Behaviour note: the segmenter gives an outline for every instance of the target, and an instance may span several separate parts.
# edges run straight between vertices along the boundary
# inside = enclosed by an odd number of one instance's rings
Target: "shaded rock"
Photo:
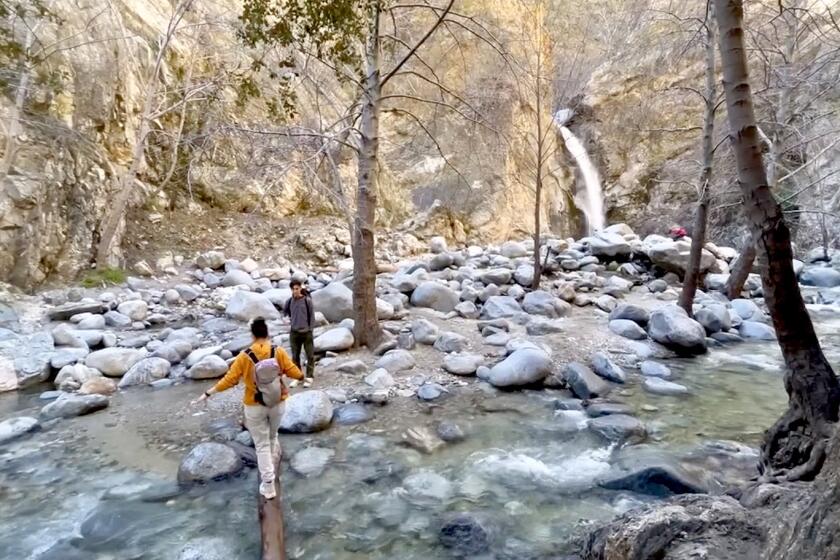
[[[136,385],[143,385],[150,384],[154,381],[167,377],[169,373],[171,365],[169,361],[160,357],[150,357],[142,360],[133,365],[122,378],[119,383],[119,388],[124,388]]]
[[[341,282],[332,282],[326,286],[311,293],[312,300],[314,309],[323,313],[327,320],[332,323],[336,323],[348,318],[353,318],[354,314],[353,309],[353,305],[352,290]]]
[[[311,390],[294,394],[285,401],[285,408],[280,424],[281,431],[299,433],[308,433],[320,431],[329,427],[333,416],[333,407],[328,395],[324,391]]]
[[[596,352],[592,358],[592,369],[596,374],[605,379],[618,383],[624,383],[626,380],[626,375],[623,369],[610,360],[608,356],[602,352]]]
[[[444,237],[440,236],[435,236],[430,239],[430,245],[429,243],[430,253],[437,254],[445,252],[448,250],[446,241]]]
[[[631,417],[634,413],[632,407],[621,403],[601,402],[590,404],[586,409],[587,415],[591,418],[596,418],[609,415],[618,414],[630,415]]]
[[[50,364],[53,369],[59,370],[68,365],[83,362],[86,357],[91,352],[85,347],[83,348],[65,348],[57,350],[50,358]]]
[[[443,521],[439,533],[439,542],[446,548],[452,550],[456,556],[472,556],[484,553],[489,549],[492,539],[490,530],[477,516],[467,513],[458,513],[446,516]]]
[[[650,318],[649,312],[645,309],[639,306],[630,304],[619,304],[614,310],[610,312],[609,318],[611,321],[616,320],[629,320],[634,322],[643,327],[647,326]]]
[[[484,271],[480,274],[479,279],[484,285],[494,285],[498,286],[510,283],[512,276],[512,271],[507,268],[495,268]]]
[[[522,309],[526,312],[530,314],[542,315],[553,318],[566,316],[571,310],[571,305],[546,291],[538,290],[526,294],[523,300]]]
[[[611,472],[609,478],[600,482],[598,486],[613,490],[622,490],[662,497],[679,494],[701,494],[706,492],[705,488],[698,482],[689,477],[687,473],[675,466],[662,464],[637,467],[629,472]]]
[[[80,395],[65,393],[59,398],[43,407],[40,412],[41,419],[68,418],[89,414],[108,407],[109,400],[106,396],[100,395]]]
[[[686,354],[697,354],[706,352],[706,333],[704,328],[697,322],[687,316],[684,310],[674,305],[669,305],[656,309],[651,315],[648,331],[652,339],[679,353]]]
[[[107,376],[115,377],[119,377],[123,375],[133,366],[148,355],[145,350],[113,347],[115,348],[107,348],[93,352],[85,358],[85,365],[95,369]]]
[[[209,251],[199,255],[196,259],[196,263],[199,268],[208,268],[216,270],[223,268],[226,260],[224,253],[217,251]]]
[[[533,336],[539,336],[556,333],[562,333],[565,329],[565,324],[560,320],[544,318],[545,317],[535,317],[527,323],[526,328],[527,334]]]
[[[458,304],[460,299],[457,293],[446,286],[437,282],[431,281],[427,281],[420,284],[411,296],[410,301],[413,306],[418,307],[430,308],[445,313],[453,311]]]
[[[205,442],[197,445],[191,449],[181,462],[177,476],[178,482],[182,484],[203,483],[220,480],[236,475],[242,470],[243,465],[239,455],[234,449],[227,445],[215,442]]]
[[[806,266],[800,275],[800,283],[806,286],[825,287],[827,288],[840,286],[840,271],[830,267],[824,267]]]
[[[49,319],[53,321],[60,321],[69,320],[72,316],[85,313],[98,314],[105,313],[108,309],[107,305],[100,302],[76,302],[62,305],[49,310],[47,314]]]
[[[711,338],[723,344],[726,344],[742,342],[745,340],[736,334],[728,332],[719,332],[711,335]]]
[[[478,319],[479,315],[479,311],[475,304],[471,301],[463,301],[455,307],[455,311],[462,317],[468,319]]]
[[[647,253],[652,262],[664,270],[669,272],[673,272],[681,276],[684,275],[689,262],[691,242],[683,239],[675,241],[669,240],[654,244],[647,249]],[[701,255],[700,273],[703,273],[715,266],[716,260],[715,256],[704,248]]]
[[[682,385],[668,381],[659,377],[647,377],[643,383],[643,388],[648,392],[653,394],[673,396],[684,395],[689,394],[689,389]]]
[[[632,439],[643,439],[646,435],[646,430],[643,423],[637,419],[627,415],[615,414],[592,419],[587,423],[590,430],[600,435],[608,440],[617,442]]]
[[[445,442],[450,443],[456,443],[462,441],[467,438],[463,430],[459,425],[452,421],[444,420],[439,423],[436,430],[437,435]]]
[[[706,333],[710,335],[723,330],[723,324],[722,317],[717,313],[712,310],[705,308],[703,308],[694,313],[695,320],[701,324],[705,328]],[[728,320],[728,312],[726,317]]]
[[[575,396],[582,399],[592,399],[601,396],[605,396],[611,391],[612,387],[585,365],[575,362],[571,362],[564,367],[563,374],[564,379]]]
[[[626,241],[622,235],[605,231],[601,231],[590,237],[583,240],[588,246],[590,253],[595,256],[602,257],[629,257],[632,251],[630,244]]]
[[[104,314],[104,318],[108,326],[120,328],[124,328],[128,327],[132,324],[132,320],[127,316],[117,311],[109,311]]]
[[[402,433],[401,438],[404,444],[410,447],[427,454],[431,454],[439,448],[445,443],[427,428],[420,426],[416,426],[408,429]]]
[[[598,297],[594,300],[594,304],[600,309],[605,312],[610,313],[617,307],[618,304],[617,299],[610,295],[605,294]]]
[[[531,265],[521,265],[514,271],[514,279],[517,284],[529,288],[532,286],[534,279],[534,267]]]
[[[228,302],[225,311],[226,315],[234,319],[242,321],[249,321],[258,317],[269,319],[276,319],[280,318],[280,313],[268,298],[262,294],[250,292],[242,290],[237,290],[231,297]]]
[[[447,390],[437,383],[426,383],[418,388],[417,393],[418,398],[425,401],[429,401],[439,399]]]
[[[118,312],[128,317],[133,321],[141,321],[145,319],[148,313],[148,305],[145,301],[139,300],[130,300],[122,303],[117,308]]]
[[[742,320],[748,320],[756,316],[761,316],[761,311],[757,305],[753,301],[746,299],[736,299],[731,301],[731,306],[732,308]]]
[[[551,365],[549,355],[540,349],[524,347],[515,351],[502,361],[491,368],[488,375],[487,381],[496,387],[511,387],[529,385],[541,381],[551,373]]]
[[[609,329],[620,336],[634,340],[642,340],[647,338],[647,334],[643,328],[633,321],[625,319],[618,319],[609,321]]]

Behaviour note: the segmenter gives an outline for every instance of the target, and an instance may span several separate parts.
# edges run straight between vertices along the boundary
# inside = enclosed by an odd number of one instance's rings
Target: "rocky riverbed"
[[[700,292],[692,318],[674,306],[689,246],[653,236],[642,241],[621,224],[581,241],[550,239],[546,247],[551,271],[538,291],[530,291],[533,244],[510,242],[497,247],[447,248],[443,239],[432,239],[428,254],[383,265],[378,280],[378,312],[389,337],[374,351],[353,349],[349,280],[353,271],[340,263],[337,272],[263,267],[249,259],[234,261],[217,251],[164,263],[155,277],[129,279],[126,286],[62,289],[30,297],[7,296],[0,317],[0,439],[0,545],[17,558],[257,558],[256,483],[250,439],[240,424],[237,390],[213,397],[206,408],[189,407],[190,400],[225,372],[229,360],[248,343],[247,319],[267,316],[277,345],[289,339],[277,310],[288,297],[292,273],[308,278],[319,317],[317,382],[311,390],[294,389],[285,414],[283,494],[290,558],[438,558],[488,555],[498,558],[550,558],[567,552],[574,535],[629,509],[676,493],[718,493],[753,476],[761,434],[785,408],[780,356],[755,277],[741,300],[729,302],[714,290],[724,278],[735,251],[710,245],[704,258],[709,292]],[[810,288],[807,297],[832,363],[840,361],[833,288]],[[825,274],[831,263],[802,263],[806,281]]]

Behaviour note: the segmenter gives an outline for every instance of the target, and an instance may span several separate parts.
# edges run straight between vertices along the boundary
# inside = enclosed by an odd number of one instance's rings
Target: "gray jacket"
[[[315,313],[311,297],[308,294],[296,300],[293,296],[288,299],[284,307],[284,315],[291,317],[290,327],[292,331],[299,332],[305,332],[312,331],[315,326]]]

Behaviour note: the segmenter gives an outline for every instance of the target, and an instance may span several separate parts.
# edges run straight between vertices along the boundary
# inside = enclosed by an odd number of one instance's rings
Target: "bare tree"
[[[713,6],[710,0],[707,4],[707,13],[703,25],[705,32],[705,86],[702,96],[704,104],[704,117],[702,144],[702,169],[697,187],[699,196],[695,217],[689,260],[678,304],[692,317],[693,313],[692,309],[699,279],[703,248],[706,241],[706,231],[708,219],[709,196],[714,156],[714,126],[717,104],[717,98],[715,52],[715,40]]]
[[[115,248],[119,246],[119,232],[124,222],[128,204],[135,189],[136,178],[143,162],[147,142],[152,126],[152,122],[170,109],[161,108],[158,94],[159,82],[163,64],[169,48],[184,17],[189,10],[193,0],[179,0],[174,7],[165,31],[157,40],[154,62],[148,71],[143,88],[143,103],[138,125],[133,142],[131,160],[127,169],[119,178],[117,194],[103,218],[100,237],[96,253],[96,267],[103,268],[116,265]],[[124,27],[118,11],[108,1],[120,29]],[[134,58],[131,44],[126,38],[126,50],[130,58]],[[139,69],[139,64],[134,60],[133,64]],[[123,37],[128,34],[123,30]]]
[[[826,455],[826,445],[837,420],[840,401],[840,385],[822,350],[800,292],[793,267],[790,234],[781,207],[771,191],[763,162],[760,138],[754,112],[747,64],[742,0],[715,0],[716,15],[720,32],[720,46],[729,128],[738,168],[738,179],[745,202],[744,209],[761,255],[768,263],[762,274],[765,296],[786,365],[785,384],[790,400],[788,410],[767,433],[763,447],[760,467],[765,477],[792,480],[813,478],[820,470]]]

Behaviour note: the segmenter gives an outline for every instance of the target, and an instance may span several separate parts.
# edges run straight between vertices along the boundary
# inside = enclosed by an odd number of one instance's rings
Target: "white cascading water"
[[[584,180],[585,186],[585,197],[576,198],[576,202],[586,217],[590,233],[601,230],[605,227],[606,222],[601,182],[597,169],[592,163],[585,148],[579,139],[564,125],[571,116],[571,111],[567,109],[561,109],[555,114],[554,123],[558,126],[566,147],[576,161]]]

